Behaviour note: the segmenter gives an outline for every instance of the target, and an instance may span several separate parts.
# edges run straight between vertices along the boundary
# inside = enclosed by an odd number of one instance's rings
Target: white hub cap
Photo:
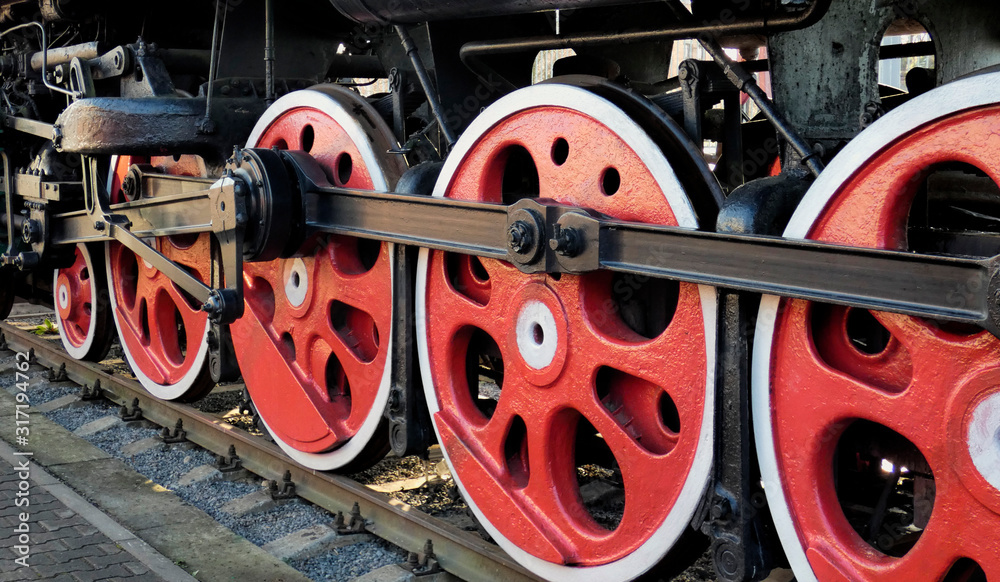
[[[309,283],[308,272],[304,261],[300,258],[295,258],[290,267],[285,274],[285,294],[289,304],[295,307],[300,307],[305,301],[309,288]]]
[[[1000,391],[988,397],[978,404],[973,412],[967,435],[967,442],[970,455],[977,470],[987,482],[1000,491]]]
[[[529,301],[523,306],[517,319],[516,330],[517,343],[521,356],[528,365],[535,369],[541,370],[550,365],[555,357],[558,345],[558,336],[555,318],[549,309],[541,301]]]
[[[66,285],[60,285],[58,291],[58,295],[59,307],[62,309],[67,309],[69,305],[69,293],[68,289]]]

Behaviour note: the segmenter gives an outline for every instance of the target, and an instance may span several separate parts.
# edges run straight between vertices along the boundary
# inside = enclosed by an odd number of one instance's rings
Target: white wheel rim
[[[911,133],[931,122],[962,111],[996,103],[1000,94],[1000,73],[990,73],[960,80],[927,93],[886,115],[858,136],[829,164],[806,194],[790,220],[783,236],[792,239],[805,239],[841,185],[851,179],[858,169],[901,136]],[[777,460],[772,426],[770,368],[776,321],[781,298],[766,295],[762,298],[757,321],[752,362],[752,408],[756,444],[764,488],[778,535],[797,580],[801,582],[810,582],[818,580],[809,563],[794,524],[788,500],[783,488]]]
[[[264,114],[255,126],[247,143],[249,148],[258,142],[271,124],[287,111],[300,107],[316,109],[331,118],[344,129],[360,153],[372,180],[375,191],[384,192],[389,190],[388,178],[382,164],[380,153],[376,151],[372,140],[341,100],[358,101],[354,94],[336,96],[315,90],[304,90],[291,93],[277,100]],[[391,358],[387,358],[386,366],[381,377],[379,389],[370,412],[355,435],[338,448],[320,453],[308,453],[296,449],[269,427],[265,413],[258,410],[260,420],[277,445],[290,457],[300,464],[315,470],[336,470],[357,459],[374,435],[381,422],[390,391]],[[289,302],[296,306],[300,291],[302,296],[299,306],[308,298],[308,276],[299,281],[306,281],[305,289],[290,292],[287,283],[285,290]],[[390,259],[390,274],[394,267],[394,245],[390,243],[387,247]],[[390,355],[393,349],[393,330],[390,324],[387,349]],[[308,272],[303,262],[302,273]],[[345,91],[340,89],[330,89],[341,93]]]
[[[92,311],[85,340],[80,346],[74,346],[70,341],[65,331],[65,325],[59,314],[59,307],[65,309],[72,299],[68,289],[63,285],[59,285],[59,275],[60,271],[56,269],[53,274],[53,287],[56,291],[56,299],[58,303],[55,315],[62,345],[68,354],[75,359],[84,359],[92,346],[95,339],[97,320],[96,309],[92,307]],[[91,289],[91,295],[93,302],[102,300],[98,295],[96,284],[96,277],[100,275],[95,273],[89,251],[85,245],[80,242],[77,247],[85,261],[90,277],[88,283]]]
[[[199,343],[198,349],[194,355],[194,361],[188,372],[184,374],[180,380],[173,384],[162,384],[152,379],[139,368],[125,341],[119,341],[126,359],[140,384],[152,395],[163,400],[173,400],[183,397],[191,388],[198,379],[207,359],[209,325],[206,325],[205,331]],[[108,291],[111,304],[116,310],[113,319],[120,339],[123,335],[121,325],[117,312],[118,305],[112,271],[111,243],[105,243],[105,263],[108,280]],[[111,164],[112,171],[107,184],[108,191],[111,191],[114,170],[117,166],[119,157],[114,155]]]
[[[672,547],[686,530],[707,486],[714,455],[714,440],[716,291],[713,287],[699,286],[705,328],[707,366],[705,406],[695,460],[676,503],[666,519],[639,548],[626,557],[603,565],[587,567],[572,567],[545,561],[519,548],[486,519],[484,513],[475,503],[457,474],[453,475],[457,486],[482,526],[501,547],[518,562],[537,575],[556,582],[585,581],[602,582],[631,579],[647,571],[664,557],[662,549]],[[611,128],[645,160],[660,161],[664,155],[643,129],[610,102],[584,89],[563,85],[545,84],[525,88],[500,99],[475,119],[455,145],[444,165],[433,195],[443,197],[462,160],[475,145],[479,136],[504,119],[527,108],[546,105],[566,107],[594,118]],[[417,344],[426,400],[432,419],[440,410],[432,379],[427,342],[427,280],[429,250],[420,249],[415,297]],[[681,227],[694,229],[699,225],[693,207],[681,189],[674,170],[664,162],[650,167]],[[432,423],[440,441],[441,437],[436,421]],[[447,450],[442,447],[445,458],[452,464]]]

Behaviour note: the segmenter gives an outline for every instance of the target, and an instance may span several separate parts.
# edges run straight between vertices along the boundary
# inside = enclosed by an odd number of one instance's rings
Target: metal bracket
[[[163,427],[161,431],[160,437],[163,442],[167,444],[178,444],[187,442],[186,432],[183,428],[183,419],[178,419],[172,432],[168,427]]]
[[[69,380],[66,371],[66,363],[61,363],[58,368],[50,369],[47,377],[48,381],[53,382],[64,382]]]
[[[126,422],[135,422],[143,420],[143,414],[139,404],[139,398],[133,398],[131,411],[125,403],[121,407],[119,413],[121,419]]]
[[[268,487],[270,496],[275,501],[295,499],[297,497],[295,484],[292,480],[290,471],[286,470],[283,476],[280,488],[275,481],[270,481]]]
[[[80,397],[81,401],[91,401],[103,398],[103,392],[99,378],[94,384],[93,387],[88,387],[85,383],[82,387]]]
[[[359,503],[355,501],[349,514],[349,521],[345,521],[345,517],[343,512],[338,512],[335,518],[333,526],[338,535],[345,535],[363,533],[367,532],[365,520],[361,514]]]

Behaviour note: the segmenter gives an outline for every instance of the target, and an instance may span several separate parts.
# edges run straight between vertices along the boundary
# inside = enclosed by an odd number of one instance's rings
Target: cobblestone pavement
[[[47,580],[55,582],[85,582],[108,579],[131,581],[155,582],[165,579],[152,572],[140,561],[79,514],[68,507],[39,483],[34,473],[41,470],[35,465],[31,464],[29,469],[0,457],[0,582]]]

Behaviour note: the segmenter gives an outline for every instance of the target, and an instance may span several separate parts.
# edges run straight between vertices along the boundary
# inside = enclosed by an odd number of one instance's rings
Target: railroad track
[[[159,400],[149,395],[136,381],[108,372],[100,365],[73,359],[51,342],[4,322],[0,322],[0,333],[8,348],[33,353],[39,364],[54,370],[63,370],[68,379],[92,390],[97,387],[109,401],[132,408],[136,399],[144,419],[170,429],[182,426],[188,440],[216,454],[227,455],[233,446],[245,469],[265,479],[280,481],[289,473],[298,496],[333,513],[340,512],[348,514],[357,503],[367,531],[407,551],[422,553],[429,539],[439,562],[444,570],[467,581],[518,581],[539,580],[517,564],[501,550],[478,537],[424,513],[400,501],[392,499],[342,476],[305,469],[288,459],[276,445],[246,432],[217,417],[186,405]]]

